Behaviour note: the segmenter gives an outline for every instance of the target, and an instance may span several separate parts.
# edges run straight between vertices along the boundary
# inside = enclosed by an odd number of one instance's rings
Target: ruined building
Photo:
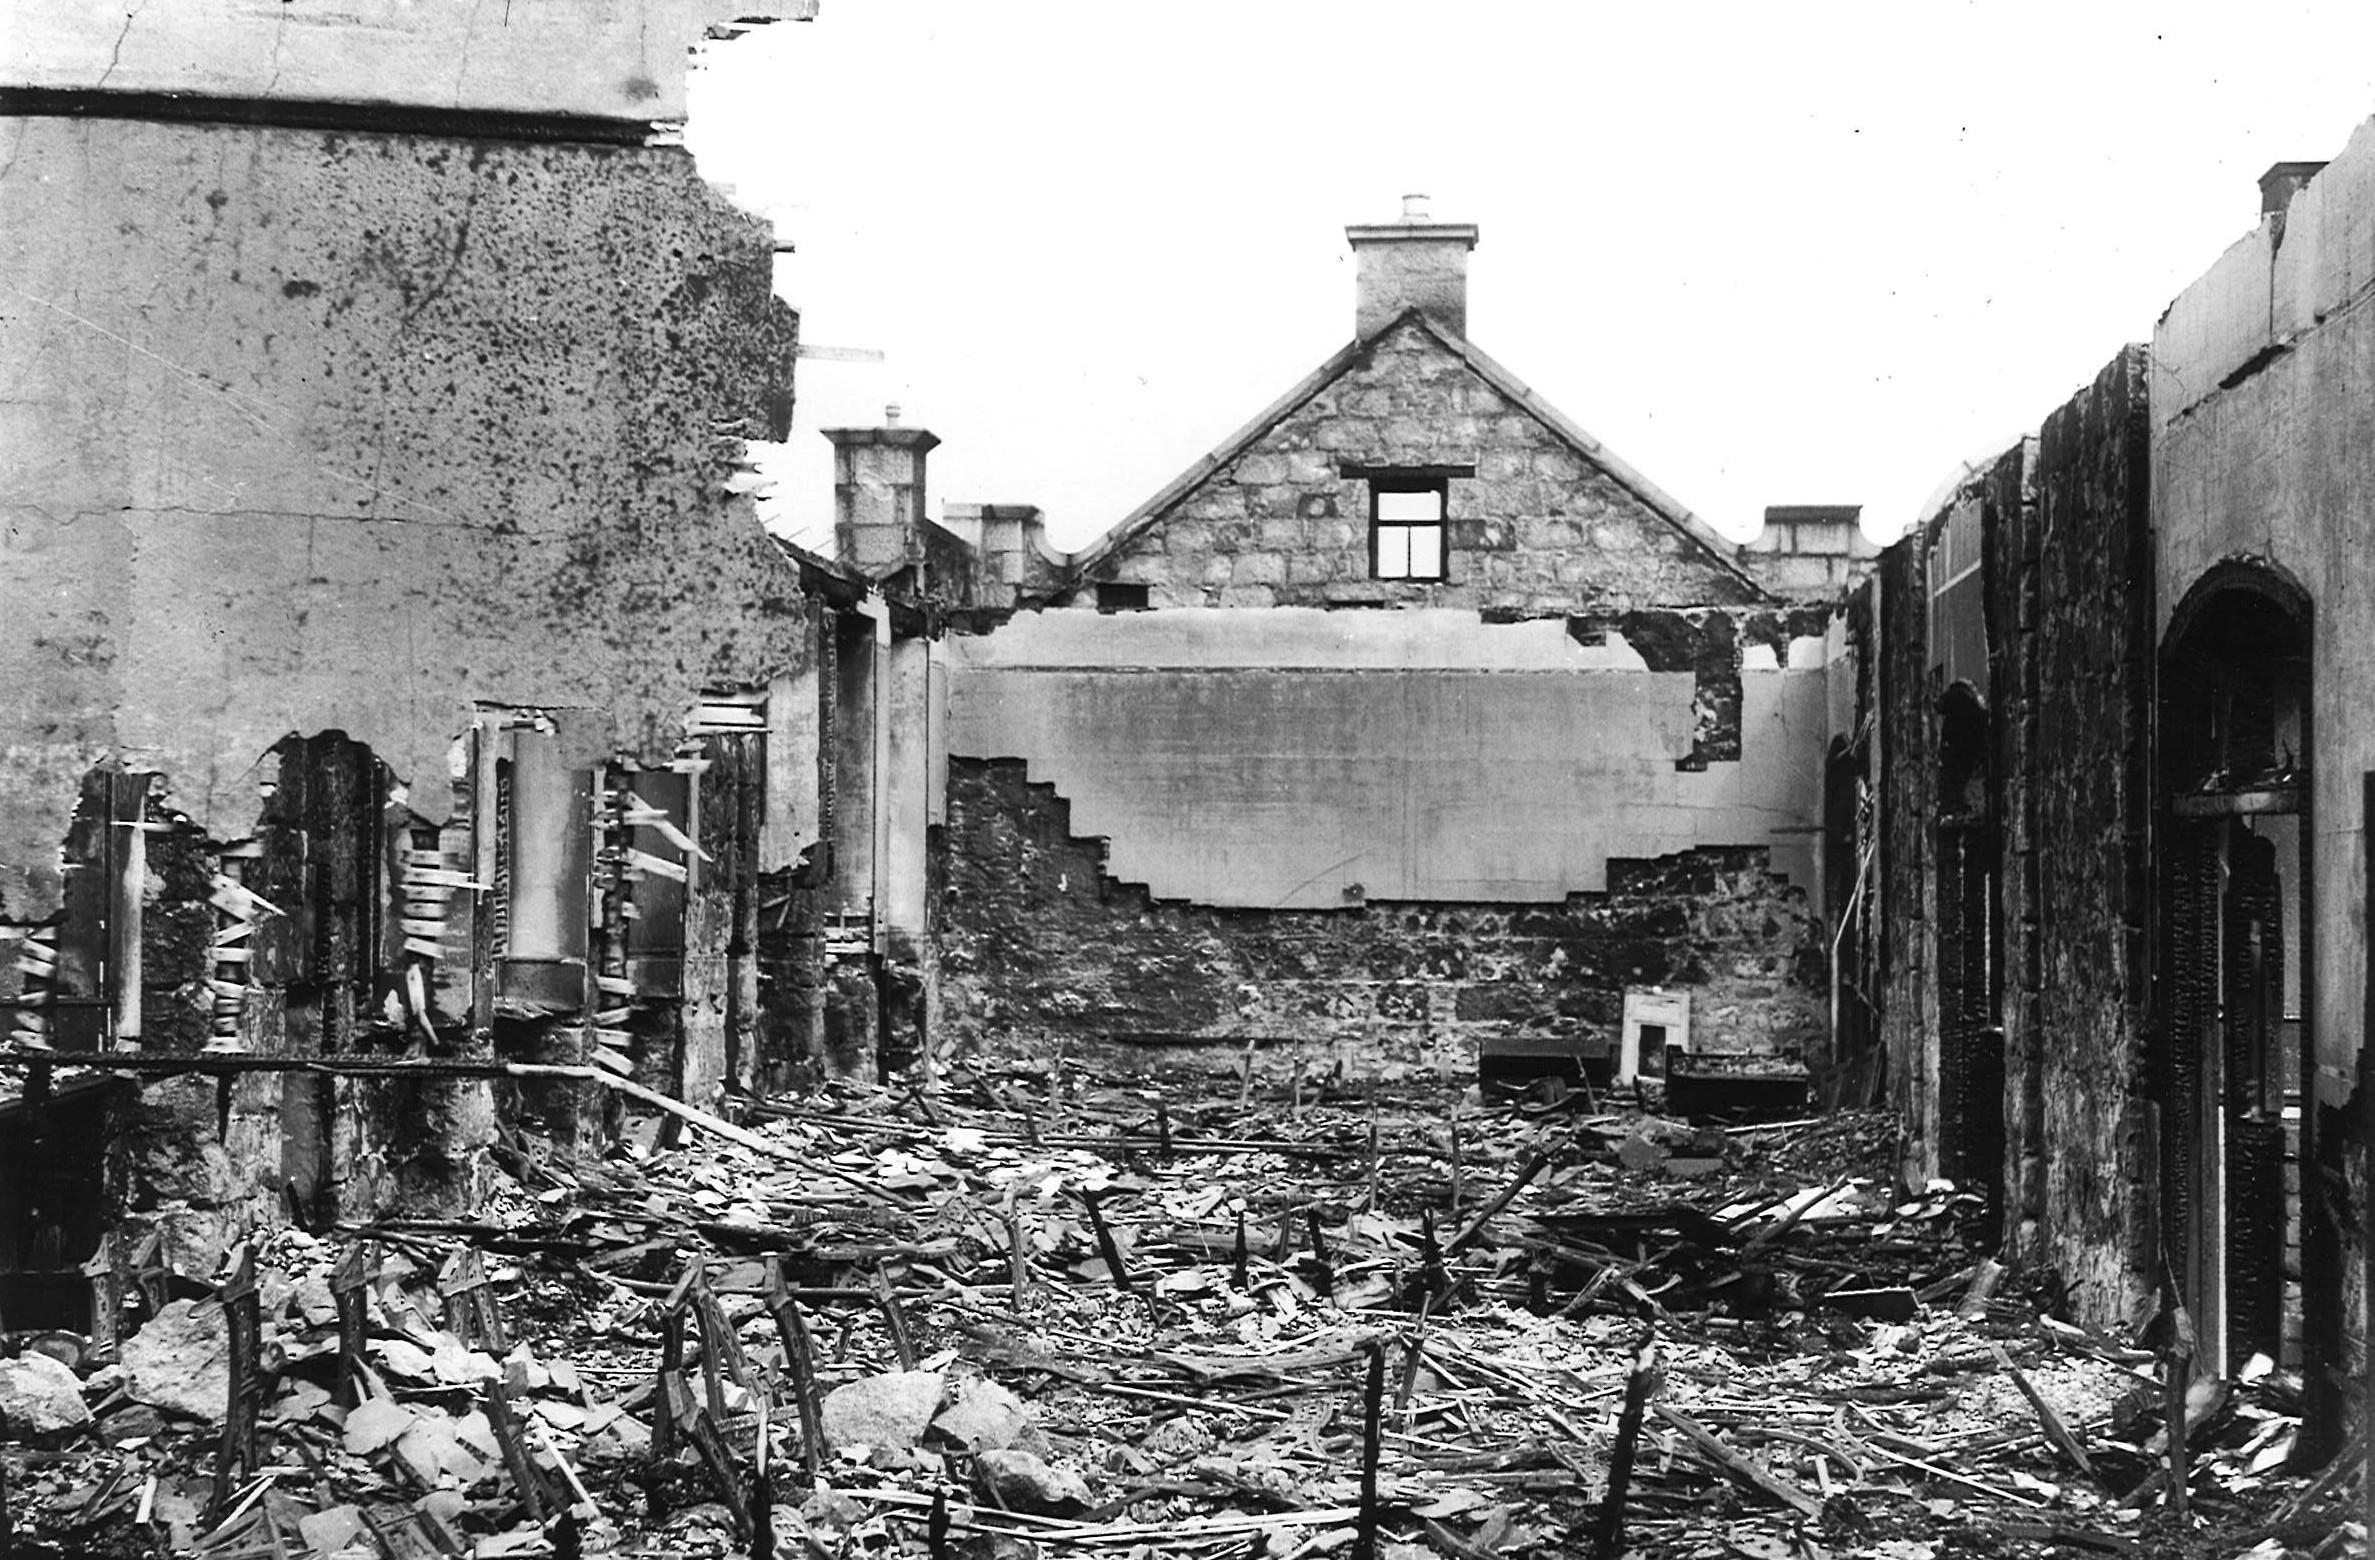
[[[1889,551],[1846,615],[1866,669],[1860,742],[1839,755],[1874,800],[1852,845],[1871,866],[1840,935],[1863,1023],[1840,1043],[1882,1049],[1909,1135],[1908,1175],[1948,1174],[1989,1192],[2010,1254],[2059,1275],[2084,1318],[2130,1324],[2179,1299],[2196,1325],[2200,1368],[2230,1374],[2258,1353],[2303,1370],[2309,1456],[2338,1445],[2348,1370],[2364,1344],[2368,830],[2375,741],[2355,718],[2370,689],[2364,522],[2375,509],[2370,291],[2375,275],[2375,121],[2330,163],[2279,163],[2262,182],[2262,221],[2168,307],[2149,345],[2126,348],[2083,390]]]
[[[603,1137],[618,1086],[693,1105],[967,1046],[1324,1055],[1349,1068],[1562,1068],[1665,1079],[1669,1100],[1760,1085],[1896,1107],[1908,1176],[1974,1187],[2007,1253],[2059,1278],[2081,1318],[2131,1325],[2182,1299],[2214,1372],[2264,1353],[2304,1371],[2309,1452],[2336,1445],[2365,1306],[2368,748],[2362,518],[2374,509],[2375,125],[2331,162],[2271,169],[2261,223],[2090,384],[1875,561],[1847,507],[1776,508],[1746,547],[1721,538],[1466,339],[1470,228],[1425,216],[1357,227],[1354,332],[1345,347],[1082,552],[1053,551],[1027,504],[927,506],[932,433],[899,423],[839,429],[832,558],[769,540],[748,504],[745,441],[788,430],[798,322],[770,293],[771,233],[706,187],[667,135],[702,6],[547,4],[496,27],[442,11],[371,28],[208,3],[93,36],[64,0],[33,0],[0,78],[4,571],[0,587],[0,931],[10,1064],[0,1096],[0,1320],[87,1325],[92,1288],[136,1244],[197,1275],[248,1225],[470,1203],[508,1123],[575,1151]]]
[[[768,540],[746,498],[745,439],[783,437],[791,417],[797,318],[771,295],[773,234],[706,186],[666,128],[681,118],[689,46],[752,8],[558,3],[494,15],[432,7],[378,24],[214,4],[154,11],[94,32],[83,8],[36,0],[13,15],[0,101],[10,174],[0,185],[0,365],[6,576],[0,580],[0,989],[14,1058],[0,1112],[0,1306],[10,1326],[89,1323],[83,1265],[111,1225],[179,1272],[205,1276],[233,1232],[253,1224],[470,1204],[503,1119],[542,1121],[566,1147],[604,1129],[604,1093],[577,1078],[497,1077],[503,1063],[585,1065],[703,1105],[818,1063],[869,1064],[881,1030],[870,858],[857,848],[879,802],[869,733],[890,608],[864,579]],[[54,1080],[44,1055],[107,1062],[96,1082]]]
[[[1584,1062],[1597,1073],[1653,1072],[1798,1080],[1828,1047],[1819,783],[1830,714],[1828,604],[1860,556],[1854,510],[1784,511],[1756,550],[1728,543],[1484,354],[1464,333],[1472,226],[1434,222],[1414,207],[1400,221],[1348,229],[1359,270],[1351,341],[1078,556],[1050,556],[1029,511],[1001,505],[953,511],[1020,610],[947,638],[945,856],[933,893],[938,1020],[947,1034],[1001,1045],[1318,1043],[1359,1065]]]

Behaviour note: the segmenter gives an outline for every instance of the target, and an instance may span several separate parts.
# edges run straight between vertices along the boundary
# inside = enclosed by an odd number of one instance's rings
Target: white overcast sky
[[[879,349],[880,364],[802,360],[792,443],[770,461],[777,524],[829,524],[832,471],[822,427],[876,423],[886,402],[945,441],[931,458],[930,501],[1037,503],[1057,544],[1076,548],[1103,531],[1351,338],[1353,298],[1345,224],[1393,219],[1404,192],[1428,192],[1435,218],[1480,225],[1470,284],[1470,338],[1720,531],[1748,536],[1768,503],[1860,503],[1876,537],[1896,535],[1958,463],[2034,428],[2257,220],[2256,176],[2272,161],[2331,157],[2375,107],[2375,5],[2327,3],[1650,4],[1253,0],[825,0],[815,23],[767,27],[702,52],[687,137],[704,173],[777,222],[777,282],[812,344]]]

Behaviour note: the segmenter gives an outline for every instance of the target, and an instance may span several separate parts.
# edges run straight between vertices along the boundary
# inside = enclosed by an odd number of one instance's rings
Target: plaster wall
[[[1073,832],[1110,839],[1109,872],[1161,898],[1256,909],[1337,907],[1362,900],[1538,903],[1605,889],[1608,858],[1669,856],[1702,845],[1768,846],[1774,870],[1810,889],[1828,692],[1820,666],[1743,675],[1743,761],[1678,772],[1692,745],[1694,677],[1627,668],[1636,658],[1620,641],[1581,647],[1549,625],[1467,625],[1467,643],[1448,669],[1414,669],[1397,621],[1336,623],[1326,614],[1155,613],[1092,618],[1102,644],[1058,622],[1033,633],[1050,664],[1029,666],[1025,644],[958,640],[951,695],[951,753],[968,759],[1020,758],[1070,803]],[[1421,620],[1420,642],[1450,625]]]
[[[2375,732],[2360,715],[2375,698],[2375,654],[2365,627],[2375,620],[2375,583],[2363,564],[2375,536],[2375,314],[2363,306],[2375,258],[2375,126],[2370,126],[2294,200],[2285,245],[2323,226],[2325,264],[2276,273],[2281,281],[2329,283],[2329,290],[2305,296],[2289,288],[2278,300],[2284,317],[2323,311],[2323,323],[2278,345],[2271,334],[2257,370],[2174,408],[2157,403],[2152,454],[2159,538],[2159,634],[2188,589],[2219,561],[2237,556],[2267,560],[2303,584],[2313,603],[2312,799],[2315,861],[2313,916],[2320,931],[2312,1010],[2323,1098],[2337,1102],[2354,1087],[2362,1025],[2365,880],[2360,809],[2361,776],[2375,768]],[[2155,385],[2198,386],[2217,363],[2194,366],[2180,339]],[[2219,301],[2196,290],[2171,307],[2172,322]],[[2351,196],[2352,210],[2333,210],[2337,191]],[[2355,246],[2355,263],[2336,252]]]
[[[0,687],[0,912],[38,916],[53,908],[75,777],[108,755],[168,775],[175,805],[216,837],[239,837],[255,823],[257,760],[286,733],[342,729],[388,762],[427,818],[446,812],[448,748],[480,702],[598,709],[627,753],[664,758],[700,690],[794,673],[811,658],[797,575],[747,512],[719,493],[743,437],[781,437],[789,418],[796,319],[773,298],[767,231],[707,189],[684,152],[70,118],[0,120],[11,163],[0,209]]]
[[[2375,764],[2375,730],[2363,716],[2375,697],[2375,581],[2365,564],[2375,533],[2375,313],[2366,305],[2375,283],[2375,120],[2294,197],[2280,224],[2270,219],[2171,305],[2154,337],[2152,473],[2158,554],[2158,637],[2165,643],[2170,617],[2191,587],[2222,559],[2259,559],[2292,576],[2312,599],[2312,751],[2309,757],[2312,963],[2307,1018],[2315,1066],[2307,1127],[2340,1178],[2364,1135],[2363,1112],[2348,1109],[2357,1088],[2364,1026],[2367,883],[2360,788]],[[2356,1328],[2363,1262],[2348,1253],[2338,1263],[2339,1316]],[[2357,1244],[2353,1219],[2335,1213],[2346,1248]]]
[[[882,778],[888,842],[883,879],[878,891],[884,926],[893,936],[920,943],[926,928],[927,840],[934,784],[931,769],[937,713],[933,708],[932,641],[911,638],[893,643],[886,658],[889,761]]]

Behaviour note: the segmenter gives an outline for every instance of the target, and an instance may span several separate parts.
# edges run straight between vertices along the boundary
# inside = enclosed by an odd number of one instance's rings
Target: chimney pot
[[[891,403],[884,406],[884,420],[885,426],[894,427],[899,426],[902,408],[898,403]]]
[[[1428,207],[1429,197],[1424,193],[1409,193],[1402,197],[1403,208],[1402,215],[1405,222],[1423,222],[1428,220]]]

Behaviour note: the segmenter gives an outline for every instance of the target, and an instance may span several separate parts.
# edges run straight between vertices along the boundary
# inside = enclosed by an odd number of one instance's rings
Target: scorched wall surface
[[[0,365],[5,545],[0,611],[0,913],[38,916],[57,901],[56,861],[80,774],[108,754],[166,774],[175,806],[225,839],[253,827],[257,760],[287,733],[342,729],[385,759],[429,817],[445,810],[448,749],[480,701],[604,710],[624,750],[663,757],[702,688],[786,672],[805,655],[796,577],[752,519],[717,494],[743,436],[781,436],[789,417],[796,319],[771,297],[768,234],[703,186],[683,151],[77,118],[8,121],[10,176],[0,183]]]

